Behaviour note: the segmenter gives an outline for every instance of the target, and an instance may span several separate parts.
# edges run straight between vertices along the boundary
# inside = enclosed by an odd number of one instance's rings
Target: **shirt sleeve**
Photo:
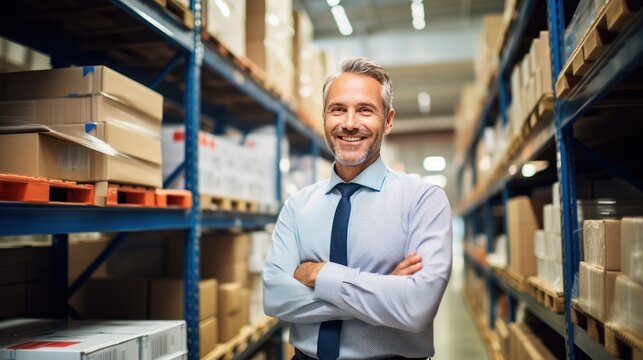
[[[272,246],[267,256],[263,269],[264,291],[263,299],[264,303],[264,310],[266,314],[292,323],[316,323],[331,320],[344,320],[354,318],[349,313],[326,301],[313,296],[313,289],[304,285],[294,278],[294,272],[300,263],[299,248],[295,228],[295,218],[292,197],[285,204],[278,218],[273,235]]]
[[[317,277],[314,292],[315,297],[333,304],[351,314],[356,318],[373,325],[390,327],[410,332],[419,332],[425,329],[433,322],[450,276],[452,261],[452,225],[451,213],[447,197],[442,189],[434,186],[421,191],[409,217],[409,232],[411,249],[415,249],[422,259],[423,268],[411,276],[385,275],[364,272],[334,263],[326,263]]]

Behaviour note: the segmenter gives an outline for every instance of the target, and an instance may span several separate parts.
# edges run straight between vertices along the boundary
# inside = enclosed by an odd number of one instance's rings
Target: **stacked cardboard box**
[[[230,51],[237,56],[245,56],[246,52],[246,0],[207,0],[203,2],[206,14],[205,19],[205,25],[208,34],[214,37]]]
[[[643,309],[640,304],[643,295],[643,218],[639,217],[624,217],[621,222],[621,256],[622,274],[617,276],[615,284],[614,295],[614,301],[609,318],[613,321],[632,332],[639,338],[643,338]]]
[[[254,63],[264,70],[268,82],[275,86],[282,96],[287,100],[293,99],[293,85],[295,73],[292,58],[292,38],[294,34],[293,26],[292,5],[292,0],[259,0],[246,3],[246,54]]]
[[[244,290],[240,284],[232,282],[230,283],[221,283],[218,292],[218,310],[219,322],[218,333],[220,342],[226,342],[228,341],[238,334],[242,326],[245,325],[243,316],[246,316],[247,311],[243,310],[241,305],[245,302],[241,298],[246,296]]]
[[[528,53],[523,57],[522,61],[513,68],[510,81],[511,87],[512,101],[508,110],[509,120],[512,124],[513,133],[510,136],[516,136],[522,131],[524,122],[529,120],[529,116],[536,107],[541,98],[546,95],[551,95],[553,90],[552,80],[551,55],[549,35],[548,31],[541,31],[538,38],[533,39]]]
[[[509,324],[510,338],[510,355],[507,359],[536,360],[549,360],[558,359],[553,354],[530,328],[525,324],[517,323]]]
[[[19,156],[3,157],[0,161],[0,172],[67,180],[90,182],[104,181],[158,187],[162,187],[160,134],[163,106],[163,98],[157,93],[134,81],[104,66],[88,66],[72,68],[0,74],[0,82],[4,85],[0,91],[0,115],[4,118],[2,125],[21,125],[42,124],[56,131],[2,135],[1,148],[2,153],[20,154]]]
[[[49,297],[50,292],[49,267],[49,248],[45,246],[18,246],[0,249],[0,318],[4,318],[20,316],[50,316]]]
[[[537,275],[557,292],[563,292],[563,279],[562,254],[563,248],[561,230],[561,218],[560,197],[558,183],[552,185],[553,200],[553,204],[547,204],[543,206],[543,230],[537,230],[534,236],[534,250],[537,260]]]
[[[507,219],[510,257],[509,255],[509,269],[519,275],[525,277],[537,274],[536,258],[534,252],[534,235],[539,226],[536,214],[530,197],[526,196],[518,196],[510,199],[507,203]]]
[[[0,37],[0,72],[32,70],[42,70],[51,68],[49,55],[47,56],[39,52],[9,40]]]
[[[474,56],[474,73],[476,80],[484,82],[489,80],[489,78],[497,68],[499,59],[496,49],[496,44],[500,35],[503,15],[501,14],[490,14],[484,16],[482,19],[481,31],[478,37],[476,52],[476,56]]]

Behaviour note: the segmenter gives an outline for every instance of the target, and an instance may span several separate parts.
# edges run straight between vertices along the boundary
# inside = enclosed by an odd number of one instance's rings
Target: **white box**
[[[539,229],[535,231],[534,236],[534,252],[536,257],[540,259],[544,259],[546,256],[546,236],[544,231]]]
[[[546,233],[545,238],[545,257],[546,259],[558,262],[562,262],[562,238],[560,234],[552,233]]]

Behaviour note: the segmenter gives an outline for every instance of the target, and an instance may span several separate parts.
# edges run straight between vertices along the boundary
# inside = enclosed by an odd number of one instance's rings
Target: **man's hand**
[[[411,275],[418,271],[422,269],[421,256],[417,255],[415,251],[413,251],[396,267],[392,273],[392,275]]]
[[[294,274],[294,278],[303,284],[309,287],[314,288],[317,276],[323,266],[324,266],[325,262],[304,262],[298,266]]]

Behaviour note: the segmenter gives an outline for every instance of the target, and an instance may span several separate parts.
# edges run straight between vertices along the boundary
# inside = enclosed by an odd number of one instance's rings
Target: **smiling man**
[[[334,170],[330,178],[302,189],[287,200],[279,216],[273,236],[273,244],[264,266],[264,307],[267,314],[291,323],[290,341],[296,348],[295,359],[424,359],[435,354],[433,343],[433,322],[450,276],[452,258],[451,243],[451,215],[448,201],[442,189],[402,173],[389,170],[379,155],[383,137],[391,132],[395,115],[392,105],[392,88],[389,75],[383,68],[366,58],[352,58],[343,63],[339,74],[329,78],[324,85],[324,125],[326,141],[335,158]]]

